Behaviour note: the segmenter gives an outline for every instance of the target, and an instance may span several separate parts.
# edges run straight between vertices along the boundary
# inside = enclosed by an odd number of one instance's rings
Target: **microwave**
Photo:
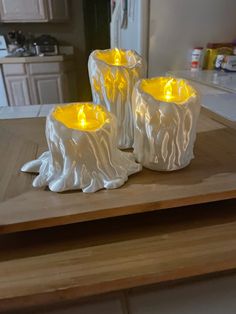
[[[50,56],[57,55],[58,53],[58,44],[57,40],[53,37],[49,35],[42,35],[36,39],[34,44],[35,46],[35,50],[37,55],[41,55],[42,54],[46,56]]]

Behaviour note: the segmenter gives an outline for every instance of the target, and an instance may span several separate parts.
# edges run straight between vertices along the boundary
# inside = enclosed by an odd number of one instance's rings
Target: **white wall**
[[[150,17],[149,58],[149,76],[154,76],[168,70],[186,69],[188,65],[188,54],[190,49],[195,46],[204,46],[209,42],[231,42],[236,36],[236,0],[150,0]]]

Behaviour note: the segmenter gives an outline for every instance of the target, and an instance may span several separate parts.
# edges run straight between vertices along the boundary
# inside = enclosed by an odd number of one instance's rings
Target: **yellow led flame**
[[[96,58],[101,61],[102,61],[107,64],[113,66],[120,66],[131,67],[135,65],[137,61],[136,62],[136,58],[134,52],[130,50],[124,50],[116,48],[112,49],[102,50],[100,50],[96,52]]]
[[[80,124],[83,129],[86,128],[87,124],[86,117],[86,115],[84,111],[84,104],[79,110],[77,114],[77,120]]]
[[[173,90],[172,85],[173,79],[171,79],[165,84],[164,89],[164,95],[166,99],[167,100],[171,100],[173,97]]]
[[[81,103],[77,104],[71,104],[64,106],[57,106],[53,113],[54,118],[64,124],[66,127],[79,130],[86,131],[93,131],[98,129],[102,127],[104,123],[108,121],[108,117],[103,107],[99,105],[97,105],[86,103]]]
[[[120,53],[119,49],[115,48],[114,51],[114,64],[116,65],[120,65],[122,64],[122,60],[121,51]]]
[[[181,79],[174,78],[168,77],[160,77],[156,78],[142,80],[141,89],[146,93],[150,95],[154,98],[159,101],[168,102],[172,102],[178,104],[182,104],[186,102],[190,98],[196,96],[196,92],[185,80]]]

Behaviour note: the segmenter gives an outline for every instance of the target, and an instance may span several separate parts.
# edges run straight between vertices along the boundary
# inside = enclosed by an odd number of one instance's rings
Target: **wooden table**
[[[133,178],[122,188],[115,191],[102,191],[88,196],[79,192],[58,195],[47,191],[34,191],[30,187],[32,176],[18,173],[19,165],[32,158],[32,151],[36,155],[46,147],[43,133],[44,120],[24,120],[0,121],[1,137],[1,186],[0,222],[1,226],[0,245],[0,311],[28,308],[33,305],[45,305],[74,300],[88,296],[155,283],[159,283],[227,271],[234,271],[236,267],[236,195],[235,191],[236,183],[235,132],[202,115],[200,122],[196,158],[189,169],[165,175],[147,171]],[[91,204],[89,208],[95,208],[100,215],[86,214],[84,206],[83,214],[76,212],[65,206],[63,212],[68,211],[66,222],[59,219],[62,215],[62,198],[71,199],[76,203],[78,195]],[[30,219],[21,211],[28,200],[27,195],[32,192],[35,198],[26,212],[33,211]],[[46,208],[50,211],[48,204],[41,201],[43,193],[48,195],[53,212],[54,218],[45,218]],[[123,192],[131,198],[120,199],[121,206],[108,207],[109,198],[116,201],[115,192],[120,198]],[[40,213],[34,210],[39,206],[33,202],[38,202],[44,213],[44,219],[39,219]],[[131,192],[136,190],[142,195],[135,200]],[[129,202],[136,202],[136,204],[125,207],[123,202]],[[157,187],[162,187],[163,199],[158,192]],[[101,210],[97,209],[103,203],[104,216]],[[56,207],[60,213],[55,220]],[[66,224],[50,228],[44,228],[48,226]],[[38,227],[45,229],[27,231]],[[204,162],[208,164],[203,172]],[[25,228],[26,231],[14,232]],[[22,219],[17,210],[23,215]]]
[[[0,121],[0,171],[1,175],[0,188],[0,233],[5,233],[35,229],[85,221],[150,211],[214,201],[236,197],[236,130],[231,129],[202,115],[199,123],[197,140],[195,148],[195,158],[190,165],[181,171],[169,172],[157,172],[145,169],[141,173],[131,176],[126,184],[119,189],[111,190],[102,190],[96,193],[86,194],[80,191],[61,193],[54,193],[44,189],[32,189],[32,175],[19,172],[25,162],[34,159],[47,149],[44,132],[45,118],[8,120]]]

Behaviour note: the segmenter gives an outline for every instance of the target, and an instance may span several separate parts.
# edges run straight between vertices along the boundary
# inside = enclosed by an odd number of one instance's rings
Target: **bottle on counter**
[[[191,71],[197,71],[202,68],[202,61],[203,51],[203,47],[196,47],[192,50],[191,63]]]

